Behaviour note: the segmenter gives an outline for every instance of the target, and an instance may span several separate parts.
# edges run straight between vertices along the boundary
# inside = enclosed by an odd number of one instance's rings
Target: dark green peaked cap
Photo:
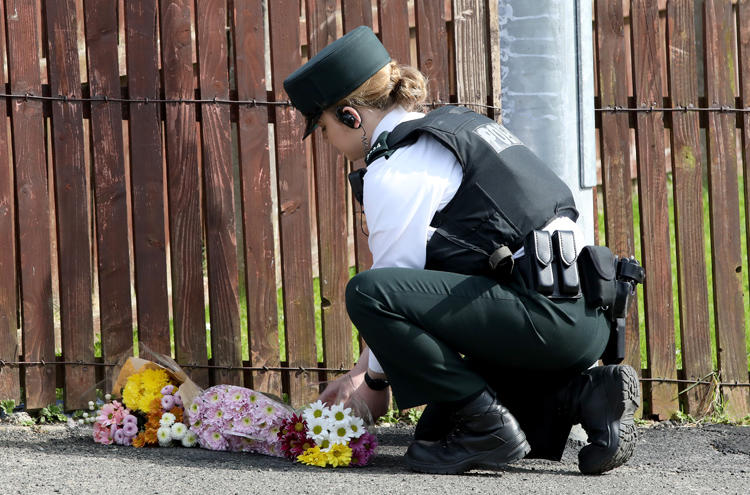
[[[351,93],[373,75],[390,62],[391,58],[387,51],[370,28],[366,26],[359,26],[342,37],[329,44],[284,80],[284,87],[293,105],[308,119],[303,139],[314,130],[323,111]]]

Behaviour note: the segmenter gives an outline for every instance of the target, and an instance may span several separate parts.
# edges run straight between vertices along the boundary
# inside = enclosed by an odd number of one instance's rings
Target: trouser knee
[[[349,281],[346,287],[345,296],[346,309],[350,318],[364,338],[366,334],[369,325],[363,324],[369,321],[376,316],[375,306],[377,305],[377,284],[373,275],[374,270],[369,270],[357,274]]]

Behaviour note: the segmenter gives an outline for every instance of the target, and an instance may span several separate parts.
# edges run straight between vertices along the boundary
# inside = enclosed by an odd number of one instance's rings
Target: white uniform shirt
[[[369,247],[373,257],[373,268],[395,267],[424,268],[426,259],[426,245],[435,229],[429,225],[435,213],[445,207],[455,194],[462,182],[462,169],[455,156],[431,136],[423,134],[414,144],[397,149],[388,159],[381,157],[370,164],[364,177],[363,206],[367,221]],[[422,118],[425,114],[414,112],[409,113],[399,106],[386,115],[376,127],[373,137],[377,138],[383,131],[390,131],[401,122]]]
[[[370,164],[364,177],[363,204],[369,233],[368,242],[373,258],[372,268],[399,267],[423,269],[425,265],[427,243],[435,230],[430,223],[436,212],[442,210],[451,200],[461,184],[463,175],[462,169],[454,154],[428,134],[422,134],[414,144],[399,148],[388,158],[380,157]],[[385,115],[372,134],[374,140],[384,131],[391,131],[400,123],[424,117],[424,113],[408,112],[400,106]],[[579,226],[568,218],[556,218],[546,228],[573,230],[578,252],[583,246],[583,234]],[[374,372],[383,373],[383,369],[371,351],[367,366]]]

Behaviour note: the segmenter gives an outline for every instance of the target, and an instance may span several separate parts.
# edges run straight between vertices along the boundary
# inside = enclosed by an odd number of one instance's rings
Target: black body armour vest
[[[436,229],[428,244],[425,268],[459,273],[504,276],[510,253],[520,248],[526,235],[533,230],[541,228],[556,216],[566,216],[575,221],[578,215],[572,193],[565,183],[546,165],[503,126],[488,118],[462,107],[446,106],[430,112],[423,118],[401,123],[390,132],[382,132],[364,159],[368,165],[381,156],[388,158],[398,148],[412,144],[424,133],[431,135],[455,155],[463,170],[463,180],[453,199],[433,217],[430,225]],[[363,178],[366,169],[362,168],[350,174],[353,191],[358,200],[362,202]],[[502,259],[500,266],[496,266],[498,259]],[[491,269],[490,258],[494,258]]]

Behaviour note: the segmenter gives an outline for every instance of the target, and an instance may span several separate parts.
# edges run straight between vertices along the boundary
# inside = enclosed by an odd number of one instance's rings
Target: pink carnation
[[[112,444],[113,440],[111,435],[111,431],[110,427],[102,425],[97,421],[94,425],[94,429],[93,434],[95,443],[98,443],[107,445]]]

